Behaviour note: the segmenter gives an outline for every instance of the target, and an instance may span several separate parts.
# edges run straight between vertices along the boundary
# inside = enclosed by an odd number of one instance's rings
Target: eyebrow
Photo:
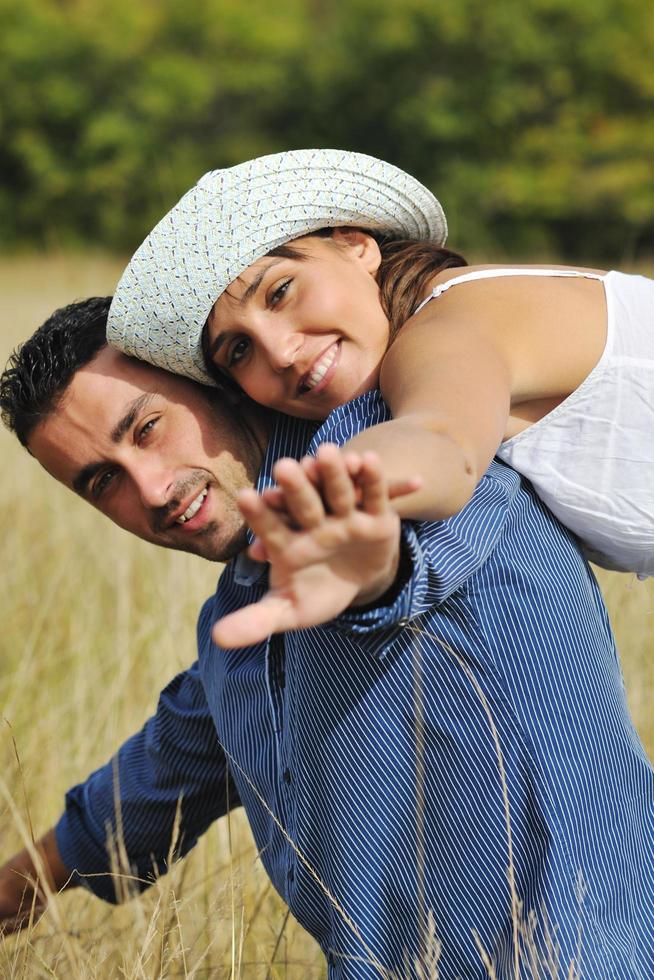
[[[269,264],[259,272],[245,290],[238,301],[239,307],[244,307],[255,295],[265,276],[270,269],[284,260],[284,257],[273,257]],[[208,351],[209,358],[213,358],[230,335],[230,331],[221,331],[209,346]]]
[[[154,392],[146,392],[135,399],[128,405],[127,410],[111,431],[110,436],[111,440],[114,444],[118,444],[129,430],[133,424],[137,416],[154,396]]]
[[[285,260],[283,257],[273,257],[268,265],[260,271],[244,292],[239,301],[239,306],[245,306],[250,299],[254,296],[267,272],[276,265]]]
[[[111,441],[118,445],[125,435],[133,425],[136,418],[154,396],[154,392],[146,392],[129,403],[124,413],[110,432]],[[72,481],[72,487],[80,496],[86,496],[88,485],[94,476],[106,465],[105,461],[99,461],[88,464],[80,469]]]

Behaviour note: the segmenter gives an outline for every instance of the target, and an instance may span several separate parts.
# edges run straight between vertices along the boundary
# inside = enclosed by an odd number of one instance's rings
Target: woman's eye
[[[272,294],[270,298],[270,305],[274,307],[283,300],[290,285],[292,280],[290,279],[279,285]]]
[[[245,356],[249,347],[249,341],[243,337],[234,344],[233,344],[229,352],[228,361],[228,367],[234,367]]]

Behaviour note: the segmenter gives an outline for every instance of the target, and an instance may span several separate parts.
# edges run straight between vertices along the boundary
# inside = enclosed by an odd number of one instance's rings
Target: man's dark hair
[[[56,310],[30,338],[13,352],[0,379],[0,409],[2,420],[25,447],[34,428],[52,413],[77,371],[91,361],[106,344],[106,329],[108,313],[112,297],[92,297]]]

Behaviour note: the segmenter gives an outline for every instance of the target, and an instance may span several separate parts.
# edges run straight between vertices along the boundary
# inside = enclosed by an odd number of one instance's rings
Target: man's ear
[[[376,275],[381,263],[381,253],[377,241],[370,235],[361,229],[350,227],[339,227],[333,229],[332,240],[338,244],[347,247],[357,259],[361,261],[365,269],[372,275]]]

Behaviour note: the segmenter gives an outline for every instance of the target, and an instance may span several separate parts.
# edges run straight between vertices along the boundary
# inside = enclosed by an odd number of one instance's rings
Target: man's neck
[[[233,413],[244,435],[248,440],[255,451],[259,468],[263,462],[276,421],[276,413],[253,402],[244,395],[243,400],[234,406]]]

